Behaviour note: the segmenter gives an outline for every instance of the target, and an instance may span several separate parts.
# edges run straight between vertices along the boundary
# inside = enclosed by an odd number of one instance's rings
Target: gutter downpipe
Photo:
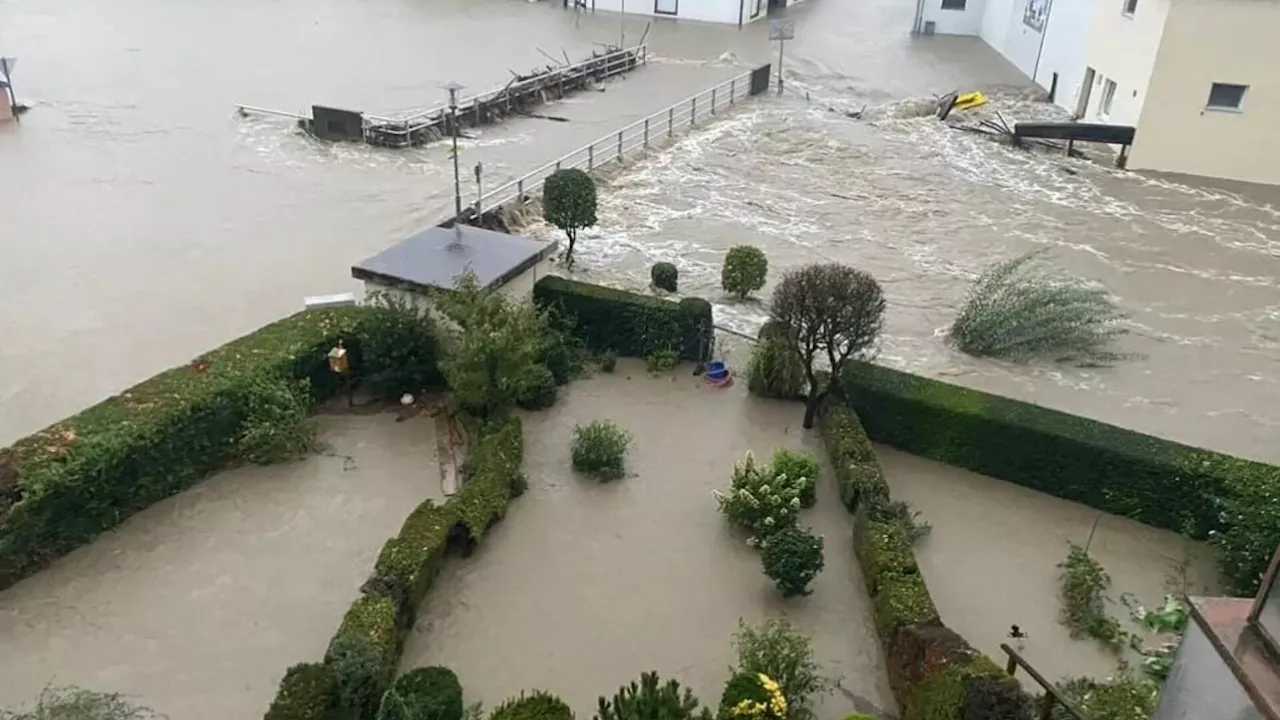
[[[737,26],[739,30],[743,27],[744,21],[745,8],[746,2],[750,2],[754,0],[740,0],[739,7],[739,14]]]
[[[1046,38],[1050,28],[1052,16],[1053,0],[1049,0],[1048,8],[1047,8],[1044,28],[1042,32],[1036,60],[1031,78],[1033,83],[1037,83],[1037,77]]]

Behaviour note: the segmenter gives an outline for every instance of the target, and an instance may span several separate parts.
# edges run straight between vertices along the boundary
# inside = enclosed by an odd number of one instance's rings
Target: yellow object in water
[[[979,91],[970,92],[959,94],[953,107],[954,110],[967,110],[982,106],[987,103],[987,98]]]

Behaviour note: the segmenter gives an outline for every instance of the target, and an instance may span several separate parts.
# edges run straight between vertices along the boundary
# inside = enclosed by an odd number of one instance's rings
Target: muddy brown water
[[[0,707],[9,708],[32,700],[44,686],[69,684],[125,694],[177,720],[221,720],[257,717],[265,710],[286,667],[319,658],[384,542],[422,499],[441,498],[433,419],[423,416],[397,423],[393,414],[321,416],[321,434],[331,453],[284,465],[244,468],[221,473],[180,495],[161,501],[41,572],[0,593]]]
[[[801,405],[749,398],[744,389],[713,390],[686,365],[671,374],[649,376],[640,361],[622,360],[616,374],[602,374],[570,385],[552,409],[525,416],[525,471],[531,487],[470,558],[447,565],[432,590],[404,654],[404,668],[443,663],[457,671],[470,701],[482,701],[490,708],[525,689],[540,688],[562,695],[581,717],[590,717],[599,695],[609,694],[649,669],[682,680],[705,703],[716,706],[733,657],[730,640],[740,617],[752,622],[781,612],[813,637],[817,656],[845,689],[882,709],[893,709],[861,575],[851,546],[852,519],[838,502],[830,472],[825,472],[818,506],[803,513],[801,521],[825,537],[826,565],[808,597],[784,601],[762,571],[759,555],[720,516],[711,490],[727,488],[733,464],[749,450],[766,460],[778,446],[822,454],[817,435],[801,432]],[[575,424],[610,418],[634,435],[626,479],[604,485],[572,473],[568,448]],[[837,720],[856,710],[847,696],[839,691],[825,698],[819,713],[824,720]]]

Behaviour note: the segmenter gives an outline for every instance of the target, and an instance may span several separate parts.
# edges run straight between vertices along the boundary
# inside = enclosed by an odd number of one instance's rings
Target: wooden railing
[[[1008,657],[1006,672],[1011,676],[1015,676],[1019,667],[1026,671],[1037,684],[1045,691],[1041,699],[1037,717],[1041,720],[1050,720],[1055,706],[1060,706],[1076,720],[1089,720],[1071,702],[1064,698],[1054,684],[1050,682],[1037,671],[1015,650],[1006,643],[1001,643],[1000,648]]]

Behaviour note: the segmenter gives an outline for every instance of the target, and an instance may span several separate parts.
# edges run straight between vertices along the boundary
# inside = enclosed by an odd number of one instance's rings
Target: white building
[[[762,19],[771,11],[797,4],[803,0],[585,0],[588,9],[631,14],[684,19],[699,21],[742,25]]]
[[[1053,96],[1053,101],[1082,121],[1129,125],[1137,128],[1127,167],[1256,183],[1280,184],[1280,143],[1274,138],[1280,124],[1280,4],[1275,0],[918,0],[914,31],[925,33],[978,35]]]

